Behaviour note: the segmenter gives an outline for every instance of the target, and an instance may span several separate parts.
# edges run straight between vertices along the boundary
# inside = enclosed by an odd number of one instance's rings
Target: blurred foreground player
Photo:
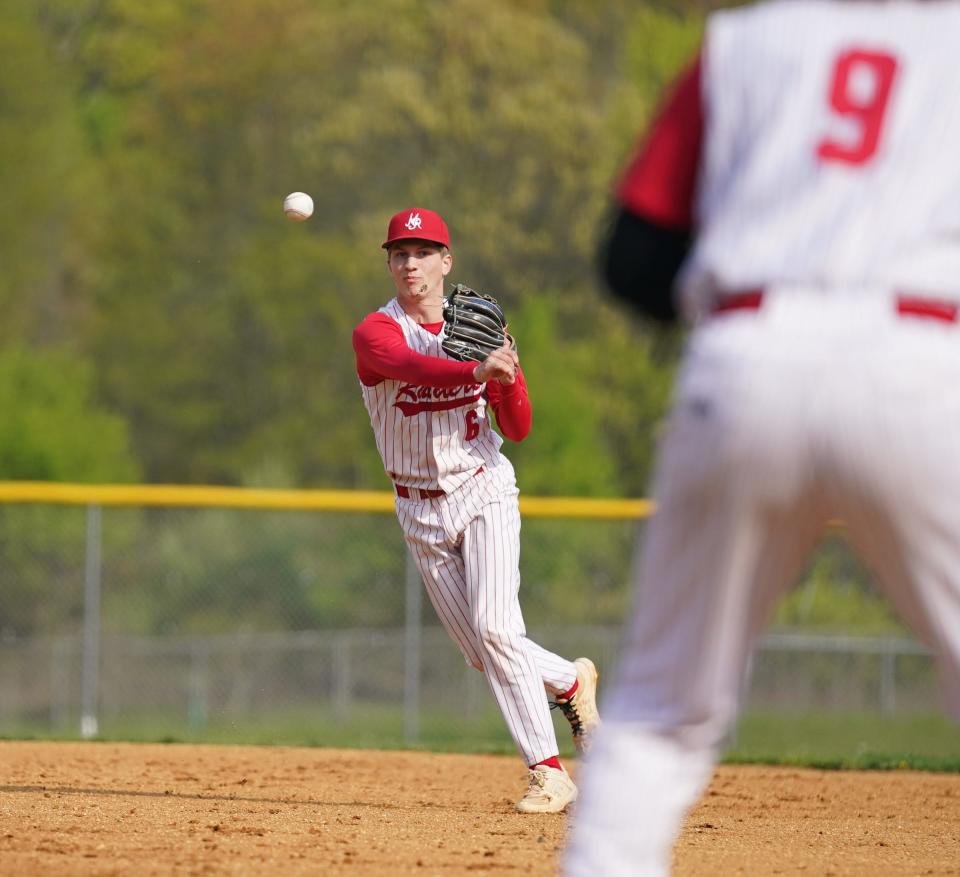
[[[957,48],[960,44],[960,2],[775,2],[710,15],[699,59],[674,87],[618,187],[619,213],[603,251],[605,274],[614,294],[651,318],[694,322],[653,484],[657,508],[640,550],[634,606],[621,659],[604,704],[604,722],[581,776],[581,797],[564,863],[568,877],[666,874],[681,823],[710,778],[717,751],[736,714],[741,683],[752,647],[782,594],[796,579],[829,518],[843,519],[848,537],[897,611],[936,655],[947,710],[960,721],[960,134]]]

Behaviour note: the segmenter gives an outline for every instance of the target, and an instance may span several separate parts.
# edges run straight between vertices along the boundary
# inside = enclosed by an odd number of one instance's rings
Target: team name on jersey
[[[481,396],[483,384],[470,384],[447,388],[413,385],[415,384],[402,384],[397,389],[396,398],[393,404],[406,417],[412,416],[425,412],[450,410],[474,404]]]

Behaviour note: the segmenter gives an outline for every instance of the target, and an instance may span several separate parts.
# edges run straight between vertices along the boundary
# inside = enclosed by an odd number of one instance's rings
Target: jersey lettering
[[[822,162],[837,162],[857,165],[866,163],[876,153],[892,87],[897,70],[897,60],[892,54],[853,49],[840,54],[835,63],[829,98],[830,107],[838,115],[857,126],[856,138],[843,141],[826,138],[819,143],[817,153]]]

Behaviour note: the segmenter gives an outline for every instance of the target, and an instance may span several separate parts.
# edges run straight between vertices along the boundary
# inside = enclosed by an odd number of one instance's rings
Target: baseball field
[[[556,874],[569,816],[523,816],[513,811],[513,800],[522,788],[525,771],[513,756],[280,747],[66,742],[0,742],[0,873],[14,875],[366,875]],[[960,775],[906,771],[862,772],[780,767],[722,765],[686,824],[676,849],[676,874],[930,875],[960,875]]]

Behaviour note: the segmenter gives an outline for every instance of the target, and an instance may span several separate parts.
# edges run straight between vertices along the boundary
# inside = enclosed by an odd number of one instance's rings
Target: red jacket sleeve
[[[682,74],[666,97],[653,122],[618,185],[617,192],[620,201],[629,212],[665,228],[688,230],[694,225],[693,209],[703,135],[703,110],[701,92],[701,63],[699,55],[694,63]]]
[[[353,331],[353,345],[356,357],[358,375],[365,386],[373,386],[387,379],[405,381],[422,386],[449,387],[475,383],[474,370],[476,363],[464,362],[425,355],[411,349],[407,344],[401,327],[386,314],[376,312],[367,316]]]
[[[532,410],[524,377],[522,371],[518,368],[515,383],[504,386],[497,381],[490,381],[486,386],[487,400],[493,410],[500,430],[506,438],[516,442],[522,441],[529,433],[532,421]]]

